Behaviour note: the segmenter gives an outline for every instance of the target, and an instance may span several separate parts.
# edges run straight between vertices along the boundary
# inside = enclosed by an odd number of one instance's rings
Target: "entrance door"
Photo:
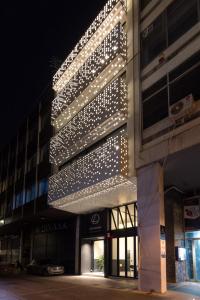
[[[81,273],[87,275],[98,275],[103,276],[104,274],[104,240],[85,239],[87,240],[83,240],[81,250]]]
[[[111,275],[116,276],[137,278],[138,260],[138,237],[136,236],[132,236],[128,237],[124,237],[114,238],[112,240],[112,251],[111,255],[112,255],[111,271]]]
[[[200,281],[200,239],[192,239],[186,241],[187,257],[187,270],[188,276],[190,280]]]
[[[93,246],[93,272],[96,273],[102,273],[103,276],[104,272],[104,241],[102,240],[95,240]]]

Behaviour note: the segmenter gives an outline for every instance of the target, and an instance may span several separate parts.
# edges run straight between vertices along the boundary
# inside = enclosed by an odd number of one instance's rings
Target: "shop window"
[[[179,38],[186,32],[191,28],[198,22],[198,18],[197,1],[195,0],[177,0],[172,3],[167,9],[167,13],[168,35],[168,45],[172,44],[174,42]]]
[[[45,194],[47,194],[48,190],[48,181],[45,177],[44,179],[40,180],[39,185],[39,194],[38,195],[39,197]]]
[[[149,25],[141,34],[141,61],[142,67],[144,67],[160,54],[165,49],[167,45],[166,40],[166,34],[165,17],[163,12],[151,25]]]

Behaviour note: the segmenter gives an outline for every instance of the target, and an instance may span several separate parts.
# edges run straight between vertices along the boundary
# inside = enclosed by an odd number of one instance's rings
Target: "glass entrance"
[[[137,278],[138,262],[138,237],[136,236],[132,236],[128,237],[124,237],[114,238],[112,240],[112,262],[111,266],[112,270],[112,275],[114,276],[127,277]]]
[[[187,269],[188,279],[196,281],[200,281],[200,238],[198,237],[199,238],[186,239],[186,261]],[[186,237],[190,235],[197,235],[197,232],[193,232],[195,233],[188,233],[187,232]],[[199,236],[199,231],[198,234]]]
[[[104,240],[97,240],[99,241],[94,241],[93,248],[93,272],[96,273],[102,273],[103,276],[104,272]]]

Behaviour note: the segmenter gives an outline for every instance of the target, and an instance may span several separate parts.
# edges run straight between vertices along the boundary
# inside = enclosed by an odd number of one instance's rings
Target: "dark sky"
[[[1,47],[1,69],[0,128],[1,137],[0,142],[0,147],[8,141],[14,135],[16,130],[22,122],[27,114],[38,100],[40,95],[45,87],[49,84],[56,70],[53,66],[55,61],[62,63],[65,58],[75,45],[106,2],[106,0],[76,0],[72,1],[66,0],[2,0],[0,5]]]

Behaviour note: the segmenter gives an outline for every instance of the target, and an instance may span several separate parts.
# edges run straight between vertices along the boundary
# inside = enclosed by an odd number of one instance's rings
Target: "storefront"
[[[122,206],[111,209],[107,209],[100,212],[95,212],[92,214],[82,216],[81,223],[81,261],[80,265],[81,271],[80,273],[86,275],[91,275],[124,277],[137,278],[138,274],[138,247],[137,224],[137,207],[135,202],[131,204]]]

